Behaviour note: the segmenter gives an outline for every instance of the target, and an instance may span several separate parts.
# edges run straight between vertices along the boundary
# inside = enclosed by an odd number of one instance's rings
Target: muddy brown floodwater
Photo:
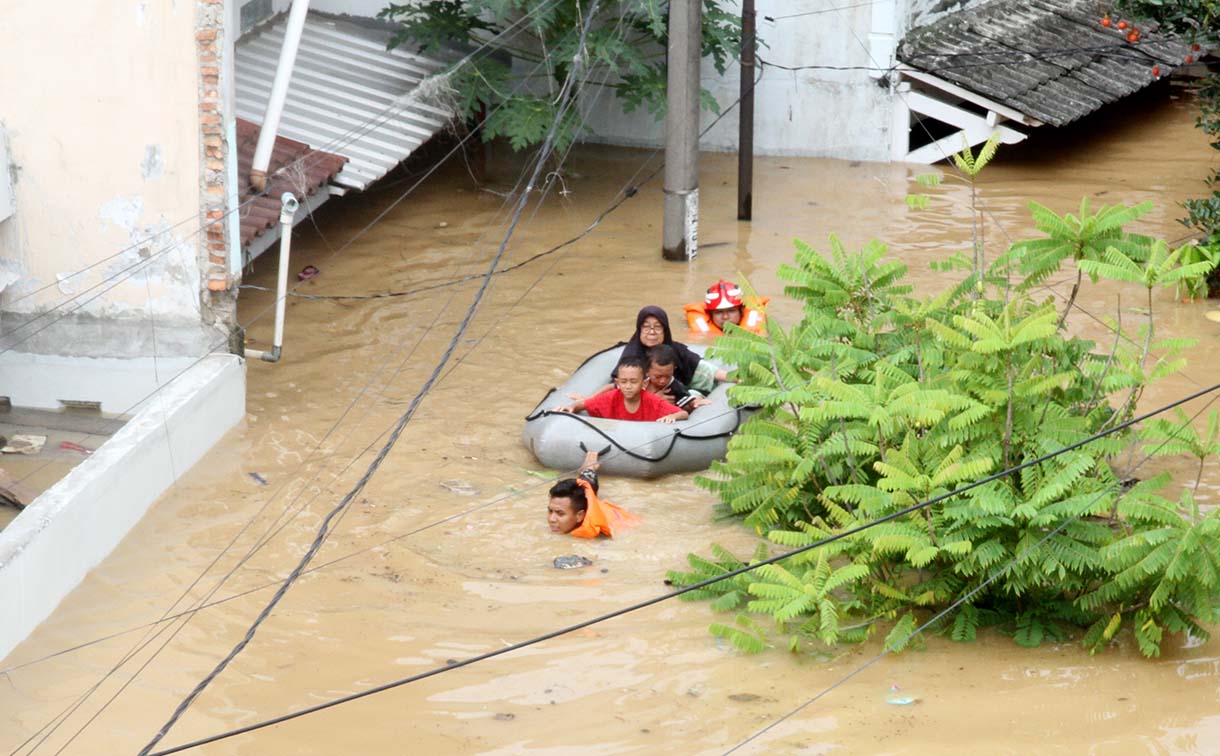
[[[949,168],[927,211],[910,211],[904,202],[921,167],[790,158],[758,160],[753,224],[735,222],[735,156],[705,155],[702,176],[702,252],[692,265],[663,263],[659,255],[660,185],[651,183],[586,238],[561,251],[496,279],[451,362],[376,476],[339,522],[314,562],[242,654],[198,700],[161,745],[182,743],[479,654],[661,593],[664,573],[715,541],[744,554],[756,540],[737,523],[712,521],[713,500],[683,475],[651,482],[606,478],[602,492],[643,516],[644,524],[619,539],[590,542],[552,536],[544,522],[545,482],[518,438],[523,416],[589,352],[627,336],[639,305],[663,303],[674,317],[715,278],[744,276],[775,299],[771,314],[792,323],[800,308],[783,297],[775,269],[791,258],[793,236],[822,249],[833,231],[852,249],[876,236],[907,264],[924,291],[946,283],[926,263],[969,245],[968,191]],[[38,753],[136,753],[188,691],[231,648],[311,541],[317,525],[373,458],[369,451],[421,387],[472,299],[475,282],[410,297],[344,301],[290,300],[284,361],[248,364],[248,419],[168,492],[109,558],[2,665],[10,670],[0,683],[0,747],[10,752],[32,736]],[[498,658],[200,749],[207,754],[700,754],[721,754],[850,673],[879,650],[875,643],[797,658],[779,650],[746,657],[714,641],[706,603],[665,603]],[[992,632],[971,645],[930,637],[925,649],[883,659],[738,751],[753,754],[1220,753],[1220,645],[1174,638],[1161,659],[1144,660],[1127,640],[1092,658],[1073,641],[1029,651]],[[1187,101],[1162,94],[1123,103],[1124,116],[1104,115],[1006,149],[980,179],[991,255],[1032,231],[1027,198],[1065,212],[1086,196],[1101,204],[1152,200],[1158,207],[1137,225],[1142,231],[1179,239],[1178,201],[1202,193],[1212,157]],[[403,190],[400,183],[329,204],[294,242],[294,267],[317,264],[323,273],[300,290],[317,295],[399,291],[482,270],[504,229],[503,197],[521,166],[502,154],[479,188],[459,165],[439,173],[342,254],[330,256]],[[581,231],[637,170],[645,152],[587,146],[575,151],[566,190],[529,214],[509,246],[506,263],[517,262]],[[1160,329],[1201,339],[1185,372],[1144,395],[1146,408],[1212,382],[1218,326],[1204,318],[1210,303],[1181,304],[1162,291],[1156,301]],[[169,611],[204,598],[269,529],[275,534],[213,594],[213,600],[238,596],[193,616],[36,661],[84,642],[150,623]],[[1140,293],[1128,288],[1086,286],[1079,303],[1093,314],[1136,319]],[[555,556],[575,553],[593,559],[591,568],[561,572],[550,565]],[[251,290],[242,295],[243,322],[266,308],[271,295]],[[261,260],[248,282],[273,286],[274,260]],[[1201,498],[1215,503],[1220,469],[1205,469]],[[96,690],[57,727],[43,727],[101,680]],[[918,703],[890,706],[885,697],[895,683]],[[265,345],[273,323],[263,316],[249,334]],[[1101,340],[1106,332],[1083,315],[1073,326]],[[1156,463],[1194,478],[1186,460]],[[1065,296],[1072,273],[1065,270],[1054,290]],[[132,660],[102,679],[134,647]]]

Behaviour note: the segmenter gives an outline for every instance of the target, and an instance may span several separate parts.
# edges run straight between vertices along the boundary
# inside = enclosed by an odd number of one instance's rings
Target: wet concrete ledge
[[[155,398],[146,402],[127,424],[59,482],[35,499],[0,535],[0,605],[5,619],[0,624],[0,660],[12,651],[117,544],[140,519],[152,503],[245,416],[245,362],[235,355],[210,355],[175,379]]]

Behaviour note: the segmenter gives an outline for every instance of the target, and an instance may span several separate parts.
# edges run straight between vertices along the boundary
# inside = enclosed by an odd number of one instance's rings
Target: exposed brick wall
[[[196,0],[197,18],[195,35],[198,63],[198,85],[201,164],[201,220],[207,224],[200,240],[200,269],[203,275],[205,289],[202,293],[205,309],[215,324],[232,327],[235,323],[235,282],[229,274],[229,225],[225,216],[227,193],[226,156],[230,147],[225,126],[224,100],[221,90],[221,71],[226,48],[225,31],[225,4],[223,0]]]

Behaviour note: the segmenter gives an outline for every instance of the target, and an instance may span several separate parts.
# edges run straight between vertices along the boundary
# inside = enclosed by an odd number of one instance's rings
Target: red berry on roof
[[[1159,66],[1153,66],[1152,69],[1152,73],[1153,77],[1159,77],[1160,75],[1160,70]]]
[[[1194,59],[1192,55],[1188,55],[1186,56],[1185,57],[1184,62],[1188,64],[1193,62]]]
[[[1100,21],[1101,25],[1108,28],[1113,24],[1109,16],[1104,16]]]
[[[1128,28],[1128,22],[1124,20],[1120,20],[1117,24],[1118,29],[1122,30]]]
[[[1129,43],[1136,43],[1139,39],[1139,35],[1136,30],[1132,30],[1127,34],[1126,38]]]
[[[1201,48],[1199,44],[1196,43],[1191,45],[1191,50],[1195,52],[1198,52]]]

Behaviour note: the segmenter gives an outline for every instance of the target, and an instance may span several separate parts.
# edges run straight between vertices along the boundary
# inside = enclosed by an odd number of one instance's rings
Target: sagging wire
[[[465,143],[470,140],[479,129],[475,128],[470,130],[467,134],[433,165],[419,175],[417,179],[394,201],[390,207],[377,216],[373,223],[367,225],[361,229],[346,242],[343,246],[336,250],[332,249],[323,262],[326,263],[344,251],[362,236],[370,230],[377,222],[381,220],[390,209],[400,203],[413,192],[437,170],[451,157],[459,150],[464,148]],[[58,318],[32,334],[30,334],[16,342],[8,345],[0,350],[1,355],[23,342],[34,336],[38,333],[62,319],[69,316],[81,307],[90,303],[87,302],[82,305],[71,312]],[[278,303],[278,297],[270,303],[252,319],[243,324],[238,324],[238,330],[242,332],[255,322],[256,322],[271,311]],[[152,255],[147,259],[142,260],[131,267],[150,264],[154,258],[175,248],[176,244],[158,251]],[[484,115],[483,123],[507,104],[507,99],[498,104]],[[291,286],[286,292],[286,296],[300,296],[296,290],[305,284],[302,280]],[[229,342],[227,336],[224,341],[219,342],[207,350],[203,356],[206,356]],[[54,462],[52,460],[23,477],[22,480],[33,476]],[[178,375],[197,364],[199,360],[195,360],[182,371]],[[513,92],[520,90],[526,84],[520,82]],[[104,281],[89,289],[95,288],[106,282]],[[120,281],[108,288],[107,291],[120,283]],[[27,325],[32,321],[28,321],[17,328]],[[92,301],[102,294],[99,294],[88,301]],[[551,0],[552,3],[560,2],[560,0]],[[252,197],[247,203],[253,201],[256,197]],[[539,9],[547,7],[543,4]],[[60,303],[55,309],[65,303]],[[286,165],[281,171],[289,167]],[[131,407],[138,406],[138,402]],[[237,208],[228,212],[234,212]],[[86,436],[79,440],[81,440],[88,437]]]
[[[16,333],[109,281],[118,278],[128,271],[133,271],[101,293],[105,293],[136,273],[134,269],[150,265],[154,260],[217,224],[225,222],[230,215],[240,212],[265,194],[255,193],[238,205],[225,211],[219,218],[210,219],[186,236],[110,275],[87,289],[68,298],[8,331],[0,333],[0,339]],[[398,99],[364,121],[307,154],[278,169],[272,178],[293,169],[302,170],[301,166],[304,161],[312,159],[315,165],[325,158],[315,153],[343,148],[391,118],[395,112],[416,102],[412,96]],[[10,301],[10,306],[64,282],[131,251],[137,250],[171,230],[195,220],[197,216],[192,216],[126,247],[104,258]],[[562,0],[551,0],[538,6],[477,47],[445,71],[421,82],[421,88],[428,81],[446,79],[481,52],[486,51],[490,54],[492,43],[532,16],[557,4]],[[26,341],[51,325],[47,325],[0,350],[0,355]],[[78,311],[83,305],[56,319],[53,323]],[[95,300],[96,296],[83,304]]]
[[[83,704],[85,700],[105,682],[110,676],[151,643],[165,630],[159,631],[149,639],[147,633],[144,638],[139,641],[95,684],[84,693],[74,704],[70,704],[68,709],[56,716],[19,746],[17,750],[21,749],[48,727],[52,729],[34,746],[35,750],[43,742],[73,713]],[[255,553],[287,525],[289,521],[299,513],[300,509],[295,513],[278,529],[273,532],[271,530],[305,492],[311,483],[323,472],[323,468],[319,468],[312,479],[304,484],[294,499],[287,504],[283,512],[269,525],[267,530],[256,544],[216,585],[211,588],[210,592],[200,600],[205,603],[222,585],[230,577]],[[172,604],[160,620],[144,627],[151,627],[166,621],[166,617],[173,609],[199,582],[236,542],[245,531],[266,509],[275,498],[287,487],[287,483],[280,487],[246,523],[230,542],[195,579],[183,592],[181,596]],[[105,710],[108,706],[139,674],[166,646],[183,629],[190,620],[189,616],[187,620],[177,627],[171,635],[153,655],[148,659],[144,663],[103,706],[73,735],[71,739],[60,748],[60,752],[95,719]],[[369,380],[361,390],[348,408],[343,413],[327,433],[318,443],[310,455],[311,460],[313,453],[317,451],[329,436],[339,425],[354,405],[364,394],[387,364],[393,355],[392,351],[387,357],[383,365]],[[420,338],[386,384],[386,388],[393,382],[394,378],[428,333],[432,330],[431,325]],[[445,308],[443,307],[438,309],[433,322],[433,326],[438,321]],[[270,306],[254,318],[250,323],[256,320],[269,310]],[[177,618],[187,614],[192,616],[190,610],[173,616]],[[502,209],[507,208],[507,201],[502,205]],[[59,719],[64,718],[57,724],[53,724]],[[451,294],[449,300],[450,302],[455,294]],[[346,466],[338,475],[346,471]],[[318,494],[315,495],[310,501],[315,500]],[[149,397],[145,397],[141,402],[145,401]],[[309,459],[301,463],[307,464]],[[348,467],[356,461],[352,460]],[[357,457],[362,456],[364,451]]]
[[[647,156],[624,187],[619,193],[621,196],[598,215],[593,222],[577,235],[545,251],[516,264],[496,271],[498,273],[516,269],[537,259],[551,254],[582,239],[595,229],[608,215],[619,207],[628,199],[635,196],[639,188],[646,184],[660,172],[663,163],[638,184],[633,183],[645,167],[661,149],[657,148]],[[265,584],[265,585],[209,603],[205,603],[195,609],[189,609],[146,624],[124,630],[61,650],[45,656],[5,668],[0,670],[1,675],[69,653],[133,632],[165,622],[174,620],[200,609],[217,605],[264,589],[279,584],[280,580]],[[380,547],[425,530],[496,504],[513,496],[510,495],[491,501],[442,520],[422,527],[405,534],[393,537],[380,543],[357,551],[305,571],[311,572],[334,563],[348,559],[376,548]],[[388,432],[388,428],[375,439],[340,471],[336,473],[336,477],[342,475],[356,461],[366,453]],[[740,103],[740,97],[732,103],[711,123],[703,131],[701,136],[705,134]],[[726,413],[722,413],[702,420],[689,427],[695,427],[699,425],[719,419]],[[232,544],[231,542],[204,571],[204,575],[228,549]],[[269,539],[274,537],[280,530],[265,537],[255,550],[265,544]],[[755,81],[755,87],[761,81],[763,74],[761,70]],[[253,516],[257,518],[265,509],[266,505]],[[282,487],[269,498],[273,500],[280,492]],[[320,493],[316,493],[310,501],[315,500]],[[532,486],[525,489],[528,491],[538,486]],[[324,436],[318,447],[325,441],[326,436]],[[316,473],[314,478],[307,482],[306,486],[316,478]],[[290,505],[302,494],[302,490]],[[470,280],[465,278],[460,280]],[[577,472],[573,469],[572,473]],[[280,529],[285,526],[281,525]]]
[[[491,275],[504,253],[552,148],[562,115],[553,123],[538,154],[537,163],[526,187],[517,203],[513,218],[504,239],[490,264],[488,274],[432,374],[413,399],[380,451],[359,481],[327,515],[320,526],[313,543],[280,588],[248,629],[244,637],[188,695],[154,736],[139,752],[139,756],[148,756],[195,700],[206,688],[250,642],[258,628],[282,598],[320,547],[332,521],[364,487],[378,469],[394,445],[417,408],[434,384],[467,328],[491,280]],[[575,94],[572,89],[585,63],[587,35],[598,12],[602,0],[592,0],[587,20],[582,28],[572,65],[561,90],[561,100],[570,108]]]
[[[785,553],[766,558],[690,585],[545,633],[497,649],[347,695],[338,697],[274,717],[141,756],[166,756],[292,720],[494,658],[622,616],[739,576],[854,535],[882,524],[895,520],[1080,448],[1194,400],[1220,390],[1220,382],[1203,390],[1195,392],[1068,445],[876,519],[833,534]]]

